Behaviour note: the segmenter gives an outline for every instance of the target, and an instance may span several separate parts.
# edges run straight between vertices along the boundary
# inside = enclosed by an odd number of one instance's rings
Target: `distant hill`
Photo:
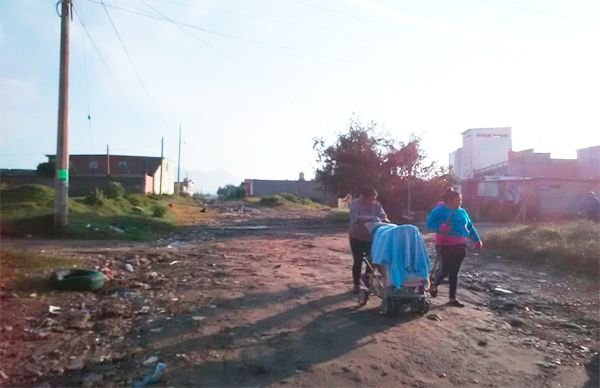
[[[222,187],[228,184],[238,185],[244,180],[222,169],[212,171],[190,170],[185,170],[185,173],[182,173],[182,179],[187,175],[194,183],[194,192],[201,192],[205,194],[216,194],[219,187]]]

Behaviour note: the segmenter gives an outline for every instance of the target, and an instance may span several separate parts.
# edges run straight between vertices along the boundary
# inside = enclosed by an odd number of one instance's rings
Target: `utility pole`
[[[109,146],[107,143],[106,154],[107,170],[107,176],[110,176],[111,172],[110,167],[110,159]]]
[[[58,232],[64,231],[68,225],[68,196],[69,164],[68,141],[68,124],[69,80],[69,42],[71,7],[71,0],[61,0],[61,33],[60,56],[59,89],[58,119],[57,134],[56,169],[55,184],[56,194],[55,192],[54,226]]]
[[[180,123],[179,132],[179,140],[178,159],[177,180],[179,189],[181,191],[180,171],[181,150],[181,125]]]
[[[412,208],[411,199],[411,177],[409,174],[408,181],[408,210],[408,218],[411,219],[411,212]]]
[[[164,158],[163,160],[164,142],[164,137],[161,137],[161,152],[160,171],[160,175],[159,190],[159,194],[162,194],[163,173],[163,166]]]

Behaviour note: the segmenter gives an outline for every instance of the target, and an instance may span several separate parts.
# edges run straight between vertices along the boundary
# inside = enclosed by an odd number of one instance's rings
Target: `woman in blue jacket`
[[[441,257],[441,264],[431,284],[430,291],[432,297],[437,297],[437,286],[448,275],[450,285],[448,305],[458,307],[464,307],[463,303],[456,299],[456,293],[458,285],[458,276],[461,265],[466,255],[466,247],[469,240],[473,241],[473,246],[480,250],[483,244],[466,211],[461,207],[462,201],[461,194],[451,189],[444,194],[442,202],[432,209],[427,219],[427,227],[436,232],[436,247]]]

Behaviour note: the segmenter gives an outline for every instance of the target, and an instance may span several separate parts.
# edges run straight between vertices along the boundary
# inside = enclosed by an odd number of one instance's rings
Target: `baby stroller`
[[[381,312],[388,316],[397,316],[408,310],[415,314],[423,315],[429,310],[430,304],[427,292],[429,285],[429,258],[423,241],[417,228],[412,225],[399,225],[377,223],[376,225],[366,225],[374,236],[372,248],[372,263],[364,259],[367,269],[361,278],[362,283],[357,296],[360,307],[366,304],[371,294],[381,299]]]

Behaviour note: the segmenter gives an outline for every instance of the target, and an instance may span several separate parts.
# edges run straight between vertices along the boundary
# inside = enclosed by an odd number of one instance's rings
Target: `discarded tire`
[[[50,277],[50,287],[61,290],[84,291],[94,291],[103,287],[104,283],[104,276],[102,272],[92,270],[78,269],[59,269],[54,271]]]

